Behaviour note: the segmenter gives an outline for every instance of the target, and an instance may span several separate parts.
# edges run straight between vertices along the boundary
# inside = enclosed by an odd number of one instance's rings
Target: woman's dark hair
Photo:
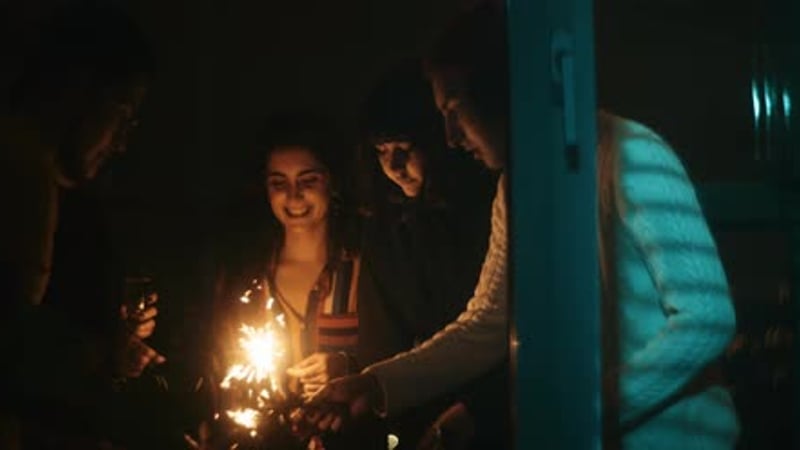
[[[467,90],[476,108],[478,108],[484,117],[504,117],[508,115],[509,101],[509,64],[506,14],[501,2],[484,0],[475,7],[461,14],[444,31],[424,61],[424,70],[428,77],[438,72],[450,70],[458,71],[465,77]]]
[[[290,112],[273,115],[267,121],[252,157],[257,168],[254,172],[262,196],[265,191],[266,165],[272,153],[277,149],[283,147],[301,147],[307,149],[324,167],[329,174],[330,200],[328,223],[329,229],[330,256],[334,257],[344,252],[354,253],[356,234],[354,218],[352,177],[350,171],[352,164],[352,148],[332,120],[321,115],[303,112]],[[270,251],[277,251],[283,243],[283,229],[268,206],[268,225],[271,229]]]
[[[413,143],[422,157],[425,167],[425,178],[420,200],[428,204],[437,204],[443,202],[443,194],[440,189],[443,166],[443,157],[446,151],[445,133],[441,116],[436,107],[429,82],[424,77],[420,60],[403,62],[381,79],[368,96],[362,107],[360,123],[361,143],[358,154],[358,165],[360,169],[360,188],[362,212],[373,212],[376,207],[387,200],[394,201],[404,198],[401,189],[388,179],[383,172],[374,149],[375,145],[391,141],[405,140]]]
[[[93,0],[70,1],[55,11],[45,25],[35,47],[28,53],[20,76],[11,88],[11,107],[17,109],[78,82],[78,78],[84,78],[96,89],[109,88],[151,76],[155,69],[155,57],[151,46],[138,26],[126,12],[109,1]]]

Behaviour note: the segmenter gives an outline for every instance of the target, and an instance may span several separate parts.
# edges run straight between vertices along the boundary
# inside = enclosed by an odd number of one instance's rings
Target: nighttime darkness
[[[0,450],[481,450],[485,449],[800,450],[797,329],[800,318],[800,131],[794,104],[800,104],[800,5],[791,0],[260,0],[1,0],[0,13],[0,306]]]

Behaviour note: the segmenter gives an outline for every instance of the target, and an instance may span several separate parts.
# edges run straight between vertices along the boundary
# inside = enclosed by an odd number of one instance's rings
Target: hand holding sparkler
[[[293,422],[298,423],[306,422],[315,426],[322,431],[338,431],[349,422],[363,418],[376,413],[383,408],[383,394],[378,380],[374,375],[362,373],[335,379],[330,382],[315,395],[309,399],[305,407],[295,412],[291,417]]]
[[[348,356],[344,353],[315,353],[291,367],[287,369],[287,375],[298,379],[302,385],[302,397],[309,398],[318,393],[330,380],[346,375],[348,370]]]

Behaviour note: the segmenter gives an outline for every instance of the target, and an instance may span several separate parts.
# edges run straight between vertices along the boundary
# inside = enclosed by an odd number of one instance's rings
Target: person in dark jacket
[[[369,364],[413,347],[428,338],[458,315],[475,284],[486,249],[491,204],[496,178],[466,154],[447,147],[440,117],[433,101],[431,91],[417,61],[408,61],[392,71],[374,88],[363,107],[361,124],[363,139],[360,155],[363,226],[360,296],[361,333],[359,357],[361,363]],[[411,411],[392,423],[402,448],[415,448],[426,428],[433,424],[450,429],[461,443],[450,448],[464,448],[469,443],[474,444],[474,420],[484,395],[477,395],[478,390],[488,393],[495,387],[497,398],[503,398],[497,373],[458,392]]]
[[[86,436],[91,440],[118,436],[126,428],[120,415],[131,414],[103,403],[114,378],[138,377],[147,365],[165,360],[142,340],[153,332],[155,309],[146,310],[144,322],[127,330],[122,322],[113,340],[90,333],[86,324],[44,301],[50,282],[61,195],[92,180],[111,156],[123,151],[153,70],[153,53],[140,29],[123,10],[94,1],[72,2],[56,10],[43,31],[35,49],[28,54],[20,74],[12,86],[6,111],[0,118],[0,167],[3,171],[0,202],[5,212],[0,229],[0,346],[6,362],[0,378],[0,448],[30,447],[29,438],[46,447],[45,438],[72,439],[69,435]],[[67,445],[58,441],[51,446],[62,448]]]

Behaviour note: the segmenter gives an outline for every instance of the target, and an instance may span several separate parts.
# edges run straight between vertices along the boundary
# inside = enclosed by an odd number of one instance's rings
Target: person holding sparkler
[[[359,289],[362,333],[371,337],[360,344],[360,361],[366,365],[411,348],[423,341],[457,317],[474,287],[486,249],[492,198],[496,181],[495,175],[464,152],[448,148],[444,136],[443,122],[435,106],[429,84],[420,70],[420,60],[403,61],[391,69],[373,88],[362,109],[361,128],[362,140],[359,155],[363,221],[361,253],[363,269]],[[491,375],[454,394],[442,396],[424,407],[414,408],[388,424],[399,441],[399,449],[414,448],[431,424],[448,430],[465,443],[476,440],[493,442],[506,433],[501,430],[508,404],[503,394],[505,377],[504,365],[498,365]]]
[[[222,396],[236,389],[264,393],[248,408],[232,405],[224,411],[235,427],[244,428],[252,437],[267,442],[271,439],[282,439],[289,424],[277,419],[268,426],[258,421],[286,413],[287,406],[314,395],[327,381],[356,371],[359,328],[357,289],[360,262],[354,243],[355,234],[348,177],[346,171],[349,167],[348,149],[325,119],[311,114],[283,114],[270,118],[264,138],[257,147],[259,171],[268,202],[266,223],[261,232],[261,238],[249,243],[238,257],[247,261],[225,268],[221,302],[234,302],[242,313],[231,319],[228,336],[238,335],[238,357],[226,366],[226,374],[220,385]],[[354,448],[349,444],[327,442],[326,447]],[[309,439],[309,430],[300,430],[301,439]]]

